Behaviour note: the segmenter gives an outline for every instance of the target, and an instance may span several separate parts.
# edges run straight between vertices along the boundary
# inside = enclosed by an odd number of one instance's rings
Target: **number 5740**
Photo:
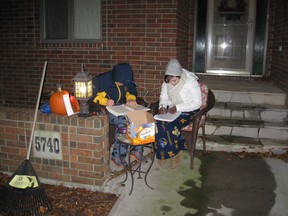
[[[36,151],[48,152],[53,153],[59,154],[60,152],[60,143],[58,138],[44,137],[35,136],[34,139],[34,143]]]

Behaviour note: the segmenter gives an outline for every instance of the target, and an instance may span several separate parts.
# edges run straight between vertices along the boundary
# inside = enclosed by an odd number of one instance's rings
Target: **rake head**
[[[8,180],[0,189],[0,215],[7,216],[17,215],[22,216],[27,215],[44,215],[53,210],[52,206],[49,200],[46,195],[44,190],[29,160],[25,160],[20,166]]]

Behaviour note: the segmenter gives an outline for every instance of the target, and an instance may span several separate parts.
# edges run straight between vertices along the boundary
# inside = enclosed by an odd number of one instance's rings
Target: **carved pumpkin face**
[[[67,113],[65,105],[63,98],[63,95],[68,95],[70,94],[66,91],[60,89],[62,88],[58,88],[57,92],[54,92],[50,97],[49,103],[51,111],[55,114],[63,115],[67,115]]]

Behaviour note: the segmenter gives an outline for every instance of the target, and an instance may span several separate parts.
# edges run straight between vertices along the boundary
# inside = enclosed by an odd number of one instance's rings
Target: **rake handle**
[[[44,80],[46,72],[47,65],[47,61],[45,61],[43,70],[42,75],[41,83],[40,84],[40,88],[39,90],[37,102],[35,110],[34,117],[33,125],[31,131],[30,140],[28,149],[27,153],[26,160],[29,160],[30,156],[31,149],[34,136],[34,133],[36,121],[38,113],[39,106],[41,97],[41,95],[43,87]]]

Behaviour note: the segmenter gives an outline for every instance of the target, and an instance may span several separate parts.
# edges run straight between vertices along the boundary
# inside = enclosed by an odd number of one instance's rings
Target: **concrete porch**
[[[279,152],[288,149],[288,108],[285,104],[286,98],[286,93],[272,83],[272,82],[256,78],[221,78],[205,76],[200,76],[200,82],[206,83],[215,94],[216,102],[215,107],[208,113],[208,121],[206,126],[207,144],[207,149],[213,151],[238,151],[261,152],[272,151]],[[199,140],[197,144],[197,149],[202,149],[202,144]]]

